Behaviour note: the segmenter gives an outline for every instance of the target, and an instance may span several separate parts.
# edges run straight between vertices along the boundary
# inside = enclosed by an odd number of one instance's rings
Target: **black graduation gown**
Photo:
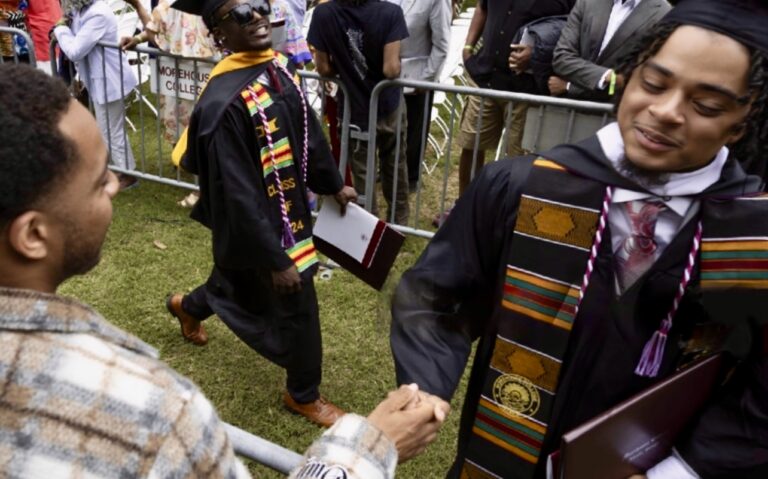
[[[190,215],[211,230],[214,267],[206,288],[208,305],[243,341],[272,361],[290,370],[297,369],[320,368],[321,350],[316,298],[312,279],[316,266],[302,272],[303,292],[290,295],[279,295],[272,289],[271,272],[285,270],[294,263],[281,246],[283,226],[274,176],[263,174],[259,153],[267,145],[265,136],[259,133],[261,121],[254,122],[241,96],[241,91],[264,73],[269,73],[272,83],[266,88],[273,102],[269,110],[270,119],[276,119],[276,128],[287,134],[294,155],[294,165],[280,170],[281,177],[297,241],[310,237],[312,224],[305,186],[320,194],[334,194],[341,190],[343,184],[319,123],[310,110],[308,120],[309,131],[307,185],[303,181],[299,166],[303,140],[303,114],[298,92],[287,76],[268,62],[252,67],[233,71],[214,77],[209,83],[194,110],[189,127],[189,145],[181,164],[186,170],[199,176],[201,197]]]
[[[394,299],[391,343],[399,383],[417,382],[421,388],[446,399],[451,399],[466,364],[474,340],[480,337],[462,412],[457,460],[448,477],[457,477],[467,449],[484,376],[492,354],[497,328],[494,314],[500,302],[508,254],[521,193],[533,163],[533,156],[500,161],[485,167],[460,200],[415,265],[403,275]],[[553,412],[540,458],[558,448],[560,435],[673,372],[681,355],[666,355],[658,379],[640,378],[633,373],[643,347],[670,306],[681,277],[695,225],[689,221],[648,272],[620,297],[615,296],[610,236],[604,239],[587,292],[571,333]],[[704,415],[691,438],[677,445],[687,461],[704,477],[764,477],[768,461],[768,376],[768,361],[763,357],[753,357],[739,369],[746,372],[743,383],[731,382],[729,406],[723,401],[713,404]],[[577,145],[562,146],[542,155],[584,175],[614,186],[634,190],[643,189],[617,174],[604,156],[595,136]],[[745,175],[737,163],[729,161],[718,182],[700,195],[738,195],[758,190],[760,181]],[[668,345],[689,334],[695,322],[707,320],[695,294],[686,294],[676,317]],[[544,461],[539,461],[536,477],[544,477]]]

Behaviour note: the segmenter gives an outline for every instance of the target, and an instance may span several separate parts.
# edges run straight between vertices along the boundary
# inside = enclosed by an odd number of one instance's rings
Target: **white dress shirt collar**
[[[705,166],[693,171],[681,173],[670,173],[664,183],[644,187],[649,191],[660,198],[672,210],[681,216],[685,215],[692,201],[689,197],[700,193],[717,182],[728,157],[729,149],[724,146],[719,151],[714,160]],[[620,166],[625,157],[623,140],[617,123],[613,122],[600,129],[597,134],[601,147],[608,160],[619,174],[626,177]],[[613,196],[613,203],[619,203],[647,198],[653,196],[647,193],[617,188]]]
[[[602,53],[616,32],[642,0],[628,0],[624,1],[620,0],[613,0],[613,4],[599,53]]]

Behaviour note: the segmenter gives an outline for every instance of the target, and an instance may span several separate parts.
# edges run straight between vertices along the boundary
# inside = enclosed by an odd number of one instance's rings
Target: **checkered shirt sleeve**
[[[236,457],[222,424],[212,406],[195,385],[158,360],[154,350],[137,339],[112,326],[90,309],[77,304],[33,298],[7,298],[0,293],[0,476],[12,478],[105,478],[138,477],[162,478],[175,477],[248,478],[248,472]]]
[[[397,452],[394,445],[383,433],[364,418],[354,414],[346,414],[309,447],[301,464],[290,474],[289,479],[320,479],[327,478],[370,479],[393,479],[397,462]]]

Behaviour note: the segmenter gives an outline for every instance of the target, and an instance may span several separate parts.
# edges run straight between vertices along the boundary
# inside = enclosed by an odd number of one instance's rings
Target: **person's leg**
[[[322,341],[317,300],[315,289],[312,281],[303,282],[302,292],[285,298],[292,302],[296,301],[300,305],[295,315],[281,319],[292,323],[291,334],[291,350],[289,362],[286,366],[287,377],[286,386],[289,393],[294,400],[299,403],[308,403],[320,398],[319,387],[322,377]]]
[[[300,414],[315,423],[328,428],[345,412],[320,395],[319,388],[322,377],[322,344],[317,299],[313,283],[311,279],[303,284],[302,291],[294,295],[288,295],[282,298],[280,309],[291,313],[279,318],[288,331],[288,339],[291,348],[286,366],[286,391],[283,395],[283,401],[286,408],[295,413]]]
[[[207,286],[207,282],[194,289],[191,293],[184,295],[181,304],[184,311],[191,316],[200,321],[202,321],[214,314],[214,313],[208,302],[206,290]]]
[[[134,170],[136,166],[131,146],[125,131],[125,113],[123,100],[106,103],[107,120],[109,124],[109,129],[111,153],[113,163],[120,168],[127,170]]]
[[[459,171],[459,196],[463,195],[464,192],[474,176],[483,166],[485,161],[485,151],[481,150],[475,151],[471,149],[462,149],[460,158]]]
[[[367,166],[368,144],[367,140],[361,140],[351,139],[349,150],[349,162],[351,169],[353,185],[358,195],[358,202],[365,207],[364,198],[365,200],[366,180]],[[370,211],[374,214],[378,213],[375,187],[374,186],[372,197],[372,206]]]
[[[171,294],[166,300],[166,307],[170,314],[178,319],[183,337],[194,344],[200,346],[207,344],[208,340],[207,332],[201,322],[212,315],[213,311],[208,302],[206,290],[207,283],[199,286],[189,294],[183,295],[179,293]]]
[[[383,193],[388,205],[386,220],[401,225],[407,225],[409,213],[408,194],[408,172],[406,146],[407,121],[404,102],[401,97],[401,101],[396,111],[377,122],[377,137],[376,141],[382,173],[382,185]],[[394,218],[391,213],[394,208]]]
[[[528,103],[516,102],[513,104],[509,104],[506,108],[505,121],[506,125],[506,132],[504,140],[506,143],[506,156],[511,157],[520,156],[526,154],[522,147],[522,142],[528,107]]]
[[[462,148],[459,169],[459,195],[463,194],[470,182],[479,172],[485,161],[485,151],[496,149],[504,124],[504,105],[494,100],[486,99],[476,96],[468,96],[462,115],[458,143]]]
[[[425,126],[424,122],[425,118],[429,117],[425,113],[425,101],[426,103],[427,111],[431,112],[433,93],[432,91],[425,93],[416,93],[405,95],[406,108],[407,112],[407,159],[409,189],[415,190],[419,179],[421,168],[422,155],[425,148],[429,127],[429,120]]]
[[[55,75],[52,71],[52,66],[51,61],[39,61],[39,59],[36,63],[36,68],[44,72],[49,75],[55,76]]]

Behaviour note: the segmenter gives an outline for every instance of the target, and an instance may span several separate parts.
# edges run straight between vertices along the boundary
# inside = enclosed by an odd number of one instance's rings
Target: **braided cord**
[[[308,112],[307,101],[298,81],[296,81],[294,77],[287,68],[278,61],[274,62],[281,71],[287,76],[288,76],[298,93],[303,112],[303,131],[302,158],[300,167],[304,184],[306,187],[308,163]]]
[[[641,358],[635,370],[635,374],[646,377],[654,377],[658,374],[661,364],[668,334],[672,327],[673,323],[673,319],[678,309],[692,275],[700,248],[703,229],[701,220],[699,220],[689,254],[687,264],[671,307],[666,317],[663,319],[659,328],[645,345]]]
[[[285,197],[279,172],[274,152],[274,144],[268,120],[263,106],[259,101],[257,94],[252,86],[248,86],[247,89],[250,96],[256,105],[261,122],[266,136],[269,153],[277,188],[279,199],[281,215],[283,223],[282,248],[289,248],[295,246],[295,239],[293,235],[287,211]]]
[[[603,234],[607,224],[607,218],[612,199],[613,191],[613,187],[609,186],[606,189],[602,205],[597,231],[594,238],[586,268],[583,277],[582,284],[580,288],[578,301],[574,309],[574,317],[578,314],[578,310],[587,290],[594,267],[594,264],[598,254],[599,248],[602,242]]]

